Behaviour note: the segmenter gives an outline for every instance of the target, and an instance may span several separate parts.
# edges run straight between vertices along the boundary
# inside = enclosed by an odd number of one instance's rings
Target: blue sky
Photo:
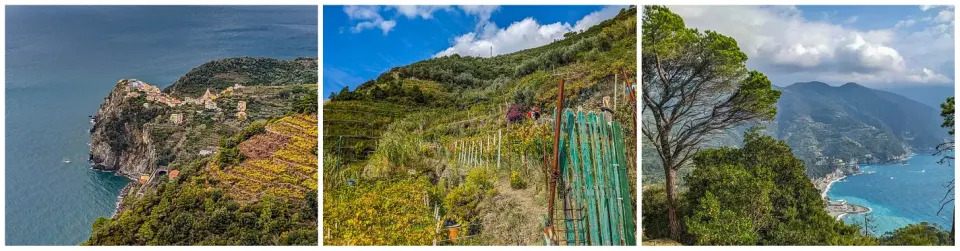
[[[405,65],[437,56],[455,54],[489,57],[492,45],[494,56],[543,45],[562,37],[563,33],[588,27],[615,16],[623,6],[323,6],[323,87],[325,96],[346,86],[350,86],[351,90],[366,80],[372,79],[393,67]]]
[[[954,80],[954,6],[904,6],[669,6],[671,10],[683,17],[687,26],[701,29],[714,30],[737,39],[740,48],[749,56],[748,67],[764,72],[776,85],[785,86],[793,83],[816,80],[835,85],[854,82],[870,87],[883,89],[914,88],[949,88],[952,95]]]

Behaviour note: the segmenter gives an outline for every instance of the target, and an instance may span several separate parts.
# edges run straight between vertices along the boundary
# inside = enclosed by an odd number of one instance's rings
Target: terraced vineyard
[[[338,141],[342,135],[341,152],[345,158],[356,158],[358,154],[375,148],[377,138],[386,126],[414,109],[407,106],[380,102],[348,101],[324,103],[324,137],[327,142],[324,147],[325,152],[337,153]]]
[[[324,104],[324,176],[323,205],[324,243],[336,245],[544,245],[544,225],[551,197],[546,161],[553,153],[553,116],[562,79],[564,97],[561,107],[588,112],[610,108],[611,118],[624,128],[624,142],[634,142],[634,106],[623,90],[636,78],[636,7],[622,8],[618,15],[584,31],[567,34],[564,39],[544,46],[488,58],[457,55],[432,58],[408,65],[393,68],[351,90],[347,88],[332,94]],[[628,183],[621,198],[633,201],[636,192],[633,173],[626,173]],[[626,144],[622,149],[627,164],[635,159],[636,144]],[[634,210],[623,210],[627,219],[636,219]],[[635,165],[627,165],[625,170],[635,170]]]
[[[270,123],[266,126],[264,134],[255,136],[240,144],[241,151],[247,158],[238,165],[226,167],[218,172],[219,177],[230,192],[240,202],[250,202],[258,200],[261,196],[266,194],[298,200],[303,200],[309,191],[317,189],[317,119],[316,115],[296,114],[279,119]],[[280,138],[281,145],[263,144],[271,140],[260,140],[266,137]]]

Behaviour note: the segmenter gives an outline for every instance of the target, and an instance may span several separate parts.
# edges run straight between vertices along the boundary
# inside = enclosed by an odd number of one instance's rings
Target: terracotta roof
[[[171,170],[168,174],[168,178],[170,179],[174,179],[178,177],[180,173],[179,170]]]

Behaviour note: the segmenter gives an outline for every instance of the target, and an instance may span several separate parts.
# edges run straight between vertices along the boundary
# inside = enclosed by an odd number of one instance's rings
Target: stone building
[[[179,113],[174,113],[176,114],[171,114],[170,119],[170,120],[173,124],[178,125],[182,124],[184,119],[183,118],[183,114]]]
[[[247,103],[244,101],[238,101],[237,106],[237,111],[243,112],[246,111]]]

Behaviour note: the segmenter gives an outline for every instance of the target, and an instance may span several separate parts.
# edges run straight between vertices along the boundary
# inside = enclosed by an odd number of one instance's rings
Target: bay
[[[860,167],[863,173],[847,177],[833,184],[827,195],[831,200],[845,200],[851,203],[866,206],[871,208],[870,216],[876,220],[874,234],[878,236],[905,226],[922,222],[934,223],[942,229],[949,230],[951,225],[953,213],[953,203],[949,203],[938,216],[942,200],[947,190],[943,185],[954,179],[954,166],[937,164],[941,156],[933,156],[929,153],[920,153],[901,163],[873,165],[864,165]],[[857,224],[862,225],[864,214],[848,214],[842,217],[847,224]]]

